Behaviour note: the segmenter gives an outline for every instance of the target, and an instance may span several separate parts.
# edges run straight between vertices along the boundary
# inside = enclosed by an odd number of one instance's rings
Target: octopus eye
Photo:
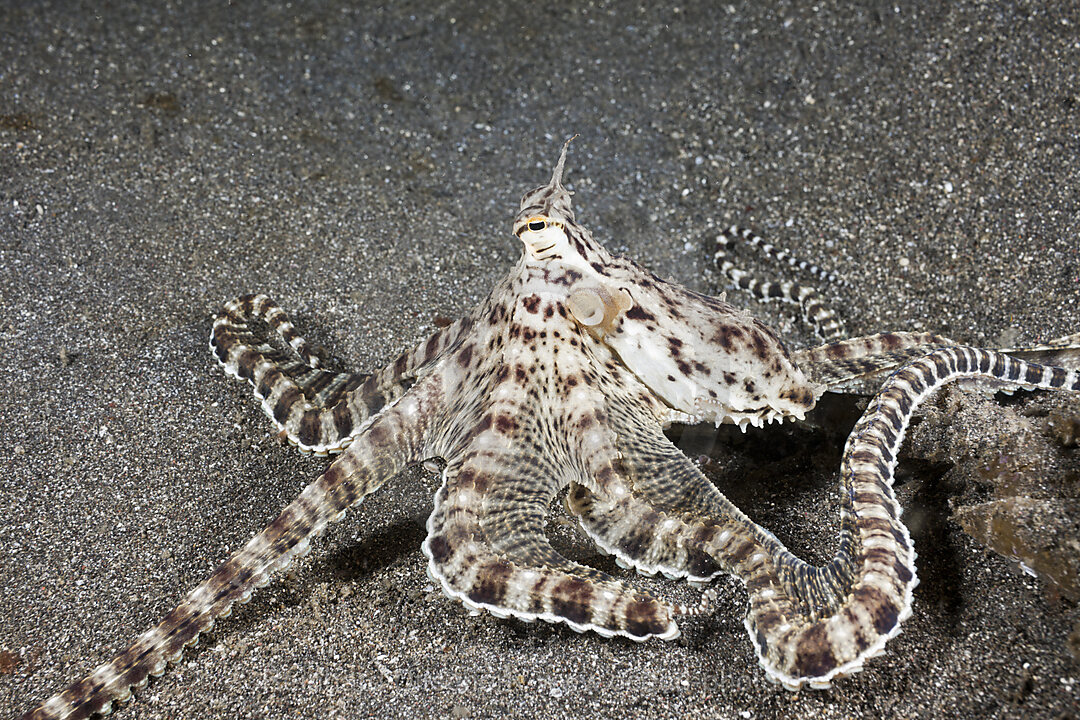
[[[529,231],[538,232],[544,230],[547,226],[547,222],[542,219],[534,219],[529,221],[527,226]]]

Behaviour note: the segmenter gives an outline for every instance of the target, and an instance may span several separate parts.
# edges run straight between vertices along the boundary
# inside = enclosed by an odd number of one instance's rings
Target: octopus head
[[[576,226],[571,200],[571,193],[561,184],[568,146],[574,138],[572,136],[564,145],[559,159],[548,184],[525,193],[521,199],[520,208],[514,223],[513,232],[523,242],[526,252],[533,261],[543,261],[556,260],[581,253],[581,248],[571,248],[571,241]]]
[[[718,298],[701,295],[672,282],[665,281],[633,265],[640,274],[624,269],[618,282],[609,285],[632,300],[632,306],[608,322],[611,329],[602,339],[631,371],[672,410],[667,420],[690,423],[705,422],[738,424],[742,429],[792,418],[803,419],[824,391],[824,387],[810,383],[773,330],[753,317]]]
[[[628,259],[612,256],[573,217],[570,194],[561,183],[568,140],[548,184],[524,195],[513,230],[524,246],[526,266],[544,266],[542,277],[559,279],[544,291],[559,296],[573,318],[592,337],[612,350],[630,371],[670,408],[668,421],[734,423],[743,427],[794,417],[802,419],[825,389],[811,384],[792,360],[786,347],[769,327],[721,299],[698,294],[676,283],[662,279]]]

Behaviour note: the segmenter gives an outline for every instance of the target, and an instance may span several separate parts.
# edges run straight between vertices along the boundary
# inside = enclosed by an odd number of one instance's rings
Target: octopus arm
[[[917,583],[914,550],[892,488],[897,453],[915,408],[946,383],[983,378],[1025,388],[1080,390],[1080,374],[1074,371],[1028,363],[1005,354],[970,347],[956,346],[937,349],[896,371],[870,403],[847,441],[841,467],[841,533],[838,553],[826,566],[812,567],[785,553],[752,569],[743,578],[750,594],[750,611],[745,623],[767,675],[789,688],[827,686],[831,680],[860,670],[866,658],[881,652],[887,640],[900,632],[900,623],[911,614],[912,592]]]
[[[323,455],[341,452],[357,435],[368,427],[383,409],[399,399],[434,362],[456,346],[471,327],[471,321],[463,318],[437,331],[413,348],[404,352],[382,369],[372,374],[332,372],[319,367],[321,361],[308,342],[299,335],[284,311],[265,295],[246,295],[228,302],[215,320],[210,339],[211,352],[228,375],[250,381],[266,413],[286,439],[302,451]]]
[[[577,517],[586,534],[604,551],[615,556],[617,563],[649,576],[660,573],[669,578],[685,578],[693,582],[708,582],[724,572],[735,572],[742,560],[757,552],[782,553],[786,551],[770,532],[754,523],[736,507],[676,448],[659,433],[655,448],[624,447],[619,461],[627,491],[622,493],[596,493],[581,483],[572,483],[566,499],[568,511]]]
[[[841,533],[838,554],[824,566],[812,566],[791,554],[777,539],[744,516],[657,432],[649,432],[648,424],[636,422],[627,440],[620,436],[619,461],[629,491],[619,496],[573,485],[567,503],[589,535],[601,546],[638,571],[707,580],[724,570],[744,581],[750,598],[745,624],[767,676],[790,689],[828,686],[832,679],[859,671],[867,658],[879,653],[911,613],[916,555],[892,488],[897,453],[914,409],[943,384],[983,379],[1022,388],[1080,390],[1080,375],[1076,371],[1027,363],[1003,353],[956,346],[936,349],[894,372],[868,407],[847,442],[841,468]]]
[[[889,639],[900,632],[901,623],[911,614],[912,594],[917,582],[914,550],[907,529],[900,520],[901,510],[892,489],[897,453],[915,408],[943,385],[953,382],[986,379],[1024,388],[1080,390],[1080,373],[1061,368],[1037,365],[1001,353],[956,345],[938,349],[896,370],[872,400],[847,441],[841,467],[841,530],[838,554],[826,565],[814,568],[785,552],[770,556],[736,574],[747,584],[751,605],[745,624],[768,677],[793,690],[803,686],[827,687],[832,679],[860,671],[866,659],[880,653]]]
[[[792,359],[811,381],[825,385],[828,391],[874,394],[888,376],[900,366],[937,348],[957,345],[953,340],[931,333],[891,332],[847,339],[793,352]]]
[[[310,542],[321,534],[329,523],[340,519],[347,508],[355,505],[420,455],[427,429],[417,420],[433,413],[433,383],[420,384],[405,398],[383,412],[320,477],[311,483],[269,525],[223,563],[158,624],[146,632],[121,653],[24,716],[20,720],[73,720],[111,712],[113,702],[123,702],[152,675],[162,675],[168,664],[179,661],[185,648],[195,645],[200,634],[210,630],[216,619],[228,616],[235,602],[246,603],[254,592],[308,551]]]
[[[907,363],[938,348],[956,346],[953,340],[931,333],[889,332],[845,340],[794,352],[791,357],[811,382],[825,385],[828,391],[865,395],[874,395],[891,374]],[[1076,369],[1080,369],[1080,334],[1062,337],[1042,344],[996,350],[1027,361]],[[985,378],[974,383],[977,387],[984,386],[997,391],[1009,384]]]
[[[565,623],[577,631],[593,630],[604,636],[620,635],[641,641],[653,636],[668,640],[678,635],[673,608],[646,593],[635,590],[597,570],[567,560],[551,548],[543,531],[544,518],[558,485],[533,458],[508,449],[505,453],[471,452],[449,462],[443,473],[443,483],[436,495],[423,550],[429,559],[429,575],[440,583],[445,593],[474,610],[486,610],[497,616]]]

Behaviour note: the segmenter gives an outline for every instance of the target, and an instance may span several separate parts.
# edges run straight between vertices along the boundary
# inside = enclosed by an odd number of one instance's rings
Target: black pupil
[[[528,223],[528,229],[532,231],[537,232],[543,230],[546,226],[546,221],[532,221]]]

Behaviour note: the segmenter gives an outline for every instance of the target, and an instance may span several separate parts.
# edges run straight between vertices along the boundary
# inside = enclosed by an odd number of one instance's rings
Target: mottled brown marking
[[[894,628],[898,622],[900,612],[891,599],[884,594],[878,587],[862,584],[854,590],[853,597],[871,614],[876,630],[881,634],[886,634]]]
[[[802,634],[798,641],[798,651],[796,657],[795,664],[800,675],[807,677],[820,677],[825,675],[836,667],[838,663],[828,638],[827,631],[825,625],[820,623],[812,626]]]
[[[759,332],[752,332],[750,335],[750,346],[755,356],[760,360],[765,361],[769,356],[769,349],[765,337]]]
[[[430,535],[427,541],[427,548],[431,555],[433,561],[440,565],[445,565],[453,555],[453,551],[449,544],[443,536],[439,535]]]
[[[641,638],[662,634],[667,631],[669,622],[662,616],[662,608],[653,600],[642,598],[628,603],[625,609],[625,631],[633,637]]]
[[[320,439],[321,431],[321,423],[320,412],[314,408],[305,412],[302,417],[297,432],[297,436],[301,444],[308,446],[313,446],[317,444]]]
[[[780,393],[781,397],[789,400],[794,404],[800,405],[809,408],[815,404],[814,394],[808,387],[797,387]]]
[[[468,597],[475,603],[496,606],[501,605],[504,599],[508,581],[513,571],[512,566],[504,560],[497,560],[484,565],[478,572],[477,583],[475,587],[468,592]]]
[[[293,387],[289,387],[280,395],[273,409],[273,417],[279,423],[284,423],[293,404],[301,400],[301,394],[297,388]]]
[[[893,351],[902,349],[904,344],[902,338],[892,333],[884,333],[879,336],[879,341],[884,349],[887,351]]]
[[[459,352],[457,356],[457,363],[463,368],[468,368],[471,366],[473,350],[473,346],[470,344],[466,344]]]
[[[634,320],[652,322],[656,320],[655,316],[650,313],[639,305],[636,304],[625,312],[625,317]]]
[[[249,381],[253,378],[254,367],[260,361],[260,355],[251,349],[245,351],[236,359],[237,371],[238,376]]]
[[[275,371],[273,372],[267,372],[260,381],[255,391],[258,396],[265,399],[269,396],[276,381],[280,374]]]
[[[743,334],[742,330],[735,326],[724,323],[720,323],[711,339],[711,342],[719,344],[724,350],[729,352],[734,349],[734,344],[742,338]]]
[[[590,585],[580,578],[568,577],[554,586],[551,604],[553,613],[571,622],[581,625],[586,624],[590,618],[590,613],[589,609],[592,605],[593,593]]]

